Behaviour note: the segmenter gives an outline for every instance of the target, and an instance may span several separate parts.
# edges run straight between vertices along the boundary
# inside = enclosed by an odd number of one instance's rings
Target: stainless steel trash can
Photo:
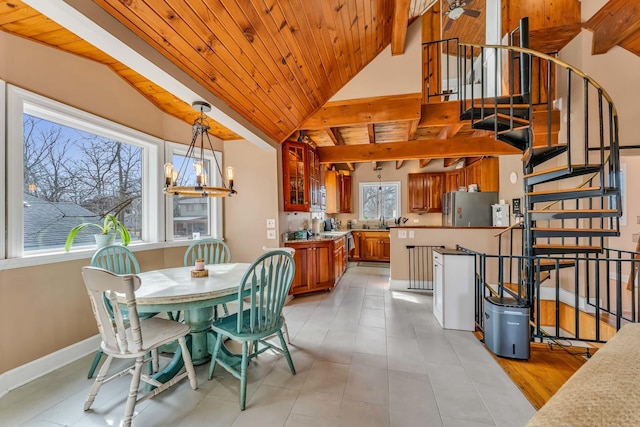
[[[530,355],[529,307],[512,298],[500,297],[486,297],[484,303],[484,341],[488,348],[495,354],[502,357],[518,359],[529,359]]]

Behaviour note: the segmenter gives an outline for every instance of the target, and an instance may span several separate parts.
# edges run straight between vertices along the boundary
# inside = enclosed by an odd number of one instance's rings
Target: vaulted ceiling
[[[317,1],[295,0],[260,0],[256,1],[224,0],[93,0],[96,4],[177,66],[217,98],[229,106],[274,141],[281,142],[288,137],[310,116],[393,41],[394,53],[402,54],[408,23],[433,4],[436,0],[333,0]],[[164,111],[190,122],[195,117],[189,103],[179,99],[167,89],[152,81],[107,53],[99,50],[29,5],[46,3],[37,1],[1,0],[0,5],[0,29],[105,63]],[[238,135],[221,125],[214,125],[213,134],[223,140],[240,139]],[[73,6],[83,2],[65,1]]]
[[[196,82],[217,100],[239,114],[244,122],[223,119],[212,123],[211,133],[222,140],[249,139],[243,132],[243,123],[248,123],[273,142],[281,142],[301,129],[320,147],[390,143],[402,144],[414,140],[447,140],[474,137],[482,139],[478,146],[489,142],[485,134],[455,123],[446,107],[424,118],[425,109],[420,94],[327,104],[328,100],[386,47],[391,45],[392,54],[403,54],[408,24],[427,11],[436,23],[435,36],[440,38],[442,22],[447,27],[447,17],[441,18],[440,10],[448,11],[448,0],[92,0],[0,0],[0,29],[4,31],[104,63],[165,112],[191,123],[196,115],[190,105],[191,100],[153,79],[107,50],[99,48],[67,29],[72,27],[56,17],[58,8],[70,8],[92,19],[95,25],[142,40],[166,61]],[[502,1],[503,28],[511,28],[522,13],[530,14],[541,23],[531,26],[543,43],[565,43],[579,31],[579,0],[566,0],[544,1]],[[457,37],[465,41],[484,43],[486,0],[470,0],[465,7],[480,13],[465,14],[449,25],[443,37]],[[116,24],[97,17],[97,10]],[[74,23],[73,15],[66,23]]]

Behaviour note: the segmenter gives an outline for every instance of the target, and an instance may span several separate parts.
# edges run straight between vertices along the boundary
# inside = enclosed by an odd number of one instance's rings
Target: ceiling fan
[[[445,12],[449,19],[445,25],[443,31],[447,31],[451,26],[454,20],[458,19],[463,15],[467,15],[473,18],[476,18],[480,16],[481,12],[476,10],[464,9],[469,4],[474,0],[449,0],[449,10]]]

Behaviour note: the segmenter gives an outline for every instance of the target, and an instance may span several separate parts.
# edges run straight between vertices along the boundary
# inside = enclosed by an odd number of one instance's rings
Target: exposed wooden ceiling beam
[[[449,101],[447,102],[425,104],[421,106],[421,117],[418,126],[419,127],[455,125],[460,123],[460,103],[457,101]]]
[[[351,162],[347,162],[346,164],[347,168],[351,171],[355,171],[355,165]]]
[[[419,168],[423,168],[427,166],[433,159],[429,158],[431,159],[420,159],[419,162]]]
[[[448,157],[443,159],[443,165],[444,167],[448,167],[453,165],[457,163],[462,157],[456,157],[450,158],[452,157]]]
[[[482,156],[479,156],[475,157],[466,157],[465,160],[465,165],[469,165],[473,163],[482,159]]]
[[[367,123],[367,128],[369,140],[369,144],[370,142],[372,144],[376,142],[375,131],[375,126],[373,123],[369,123],[368,125]]]
[[[411,0],[395,0],[393,22],[392,29],[391,50],[392,55],[400,55],[404,53],[407,32]]]
[[[628,37],[633,35],[640,30],[640,2],[624,0],[610,0],[590,19],[583,25],[593,31],[592,54],[596,55],[605,53]]]
[[[409,122],[407,139],[409,142],[415,138],[415,134],[418,128],[419,121],[418,119],[413,121]]]
[[[327,134],[332,141],[336,146],[341,145],[345,145],[344,140],[341,135],[338,128],[325,128],[325,130]]]
[[[359,145],[350,145],[331,147],[318,147],[318,154],[321,163],[392,161],[410,159],[419,159],[472,156],[494,156],[510,154],[517,154],[522,152],[515,148],[489,137],[483,138],[459,138],[440,140],[433,139],[413,141]]]
[[[404,162],[404,160],[398,160],[400,161],[396,161],[396,170],[397,170],[401,168]]]
[[[371,123],[401,121],[421,119],[421,94],[406,94],[404,95],[385,96],[327,103],[301,125],[301,129],[317,130],[328,127],[359,125]]]

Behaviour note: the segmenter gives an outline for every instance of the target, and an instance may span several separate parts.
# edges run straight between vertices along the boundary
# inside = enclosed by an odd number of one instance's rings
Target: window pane
[[[106,213],[114,213],[128,227],[133,241],[141,238],[142,215],[142,176],[142,149],[138,147],[42,119],[28,114],[23,114],[24,146],[24,238],[23,243],[25,251],[63,247],[67,234],[75,225],[85,222],[101,222]],[[80,232],[74,241],[74,245],[95,244],[93,235],[97,229],[90,227]]]
[[[210,227],[210,204],[211,202],[209,197],[190,197],[174,196],[173,203],[173,234],[175,239],[186,238],[191,238],[194,233],[200,233],[200,237],[211,236]],[[172,161],[174,166],[179,172],[178,185],[194,186],[196,181],[196,177],[193,165],[193,158],[188,159],[183,155],[173,154]],[[211,182],[212,173],[215,175],[217,171],[211,171],[211,162],[205,159],[204,163],[204,167],[210,177],[209,180]]]
[[[400,192],[400,182],[367,183],[363,182],[360,185],[360,209],[361,219],[368,220],[380,220],[383,215],[385,219],[390,219],[398,216],[401,211]]]

